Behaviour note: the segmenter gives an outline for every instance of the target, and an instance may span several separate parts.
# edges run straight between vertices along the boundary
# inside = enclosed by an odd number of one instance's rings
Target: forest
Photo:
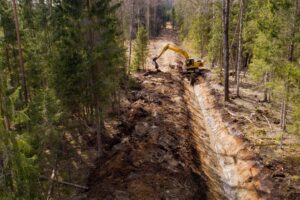
[[[167,71],[157,72],[151,62],[165,44],[172,42],[192,55],[203,59],[208,78],[203,78],[218,94],[221,110],[226,109],[231,117],[236,116],[236,124],[243,119],[239,129],[243,131],[246,139],[255,146],[255,141],[248,137],[248,132],[255,140],[262,135],[275,143],[267,152],[257,151],[258,158],[269,171],[270,179],[281,180],[272,187],[278,192],[261,192],[271,199],[298,199],[300,194],[300,159],[298,154],[300,147],[300,0],[90,0],[0,0],[0,200],[65,199],[242,199],[243,192],[234,190],[226,196],[227,188],[211,189],[210,177],[214,177],[200,167],[206,161],[189,161],[189,157],[197,152],[193,136],[177,137],[186,143],[167,152],[172,152],[179,170],[170,172],[165,179],[153,179],[156,184],[163,184],[174,177],[191,177],[186,183],[187,193],[164,186],[172,195],[156,191],[159,186],[130,191],[129,186],[118,186],[128,179],[121,179],[127,172],[130,176],[140,167],[146,170],[157,170],[166,173],[170,168],[163,165],[161,169],[157,169],[164,160],[150,166],[151,160],[139,165],[137,160],[143,158],[132,156],[135,149],[140,148],[148,136],[140,136],[138,132],[151,131],[154,126],[166,132],[177,126],[188,127],[184,130],[176,129],[174,133],[184,133],[188,129],[197,134],[196,125],[187,125],[174,118],[182,116],[171,111],[183,106],[188,110],[192,97],[181,97],[179,91],[186,91],[184,84],[176,79],[177,73]],[[231,110],[238,103],[253,97],[257,98],[247,111],[240,112],[241,106]],[[171,117],[167,123],[157,109],[168,109],[166,116]],[[162,66],[167,67],[166,61],[174,62],[172,55],[160,62]],[[150,115],[162,117],[158,121],[150,121]],[[137,108],[133,107],[138,100],[146,104]],[[171,139],[168,147],[159,147],[165,149],[178,144]],[[174,100],[178,97],[185,98],[185,104]],[[127,159],[131,159],[128,165],[120,162]],[[131,120],[131,111],[138,112]],[[140,181],[146,184],[145,173]],[[209,194],[203,194],[203,188],[207,188]],[[114,157],[125,153],[126,158]],[[250,130],[246,123],[257,128]],[[111,167],[113,160],[118,160],[117,164]],[[158,145],[159,141],[144,146]],[[260,197],[249,193],[255,200]],[[170,88],[159,92],[160,87]],[[177,125],[168,124],[172,119]],[[149,194],[164,194],[158,197]],[[153,81],[153,87],[146,82]],[[129,143],[124,142],[128,136]],[[188,115],[194,115],[191,110]],[[151,154],[145,150],[145,155]]]

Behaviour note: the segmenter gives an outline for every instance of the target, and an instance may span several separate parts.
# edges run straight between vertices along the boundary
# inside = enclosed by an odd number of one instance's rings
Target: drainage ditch
[[[252,153],[250,144],[245,141],[241,136],[235,132],[230,132],[230,124],[226,123],[226,119],[222,119],[221,114],[222,107],[215,101],[215,97],[210,94],[209,87],[201,77],[199,83],[192,87],[187,82],[183,82],[185,90],[185,99],[190,113],[194,144],[200,158],[202,171],[205,175],[206,184],[208,185],[208,199],[231,199],[229,200],[241,199],[245,200],[270,199],[270,195],[272,186],[268,178],[268,174],[260,164],[257,156]]]

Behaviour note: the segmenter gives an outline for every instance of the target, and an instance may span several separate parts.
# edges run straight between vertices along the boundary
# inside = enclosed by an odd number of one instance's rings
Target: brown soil
[[[127,100],[124,100],[118,123],[114,125],[115,129],[114,135],[111,145],[106,146],[107,155],[98,161],[98,166],[90,177],[89,185],[91,188],[87,199],[186,199],[206,199],[206,187],[205,182],[201,176],[201,164],[191,141],[191,131],[189,125],[189,113],[186,108],[183,96],[183,87],[179,78],[175,78],[169,73],[158,72],[145,76],[142,74],[136,74],[135,78],[139,83],[139,90],[130,91]]]

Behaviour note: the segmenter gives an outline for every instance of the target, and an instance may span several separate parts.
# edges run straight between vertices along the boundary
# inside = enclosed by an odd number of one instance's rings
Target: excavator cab
[[[203,67],[204,61],[201,59],[196,59],[198,60],[192,59],[186,59],[185,64],[186,68],[188,71],[191,70],[196,70],[200,68],[201,67]]]

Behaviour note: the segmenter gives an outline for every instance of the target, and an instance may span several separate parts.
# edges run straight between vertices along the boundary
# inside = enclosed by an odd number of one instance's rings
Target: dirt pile
[[[131,90],[127,100],[123,101],[120,119],[114,126],[114,131],[110,144],[106,146],[107,155],[100,160],[98,166],[90,177],[89,185],[91,189],[88,194],[88,199],[181,199],[206,199],[206,195],[207,187],[202,177],[199,155],[192,144],[192,134],[189,125],[189,112],[183,97],[184,91],[182,83],[179,77],[175,77],[168,73],[159,72],[145,76],[142,74],[137,74],[135,78],[140,82],[140,86],[138,90]]]

